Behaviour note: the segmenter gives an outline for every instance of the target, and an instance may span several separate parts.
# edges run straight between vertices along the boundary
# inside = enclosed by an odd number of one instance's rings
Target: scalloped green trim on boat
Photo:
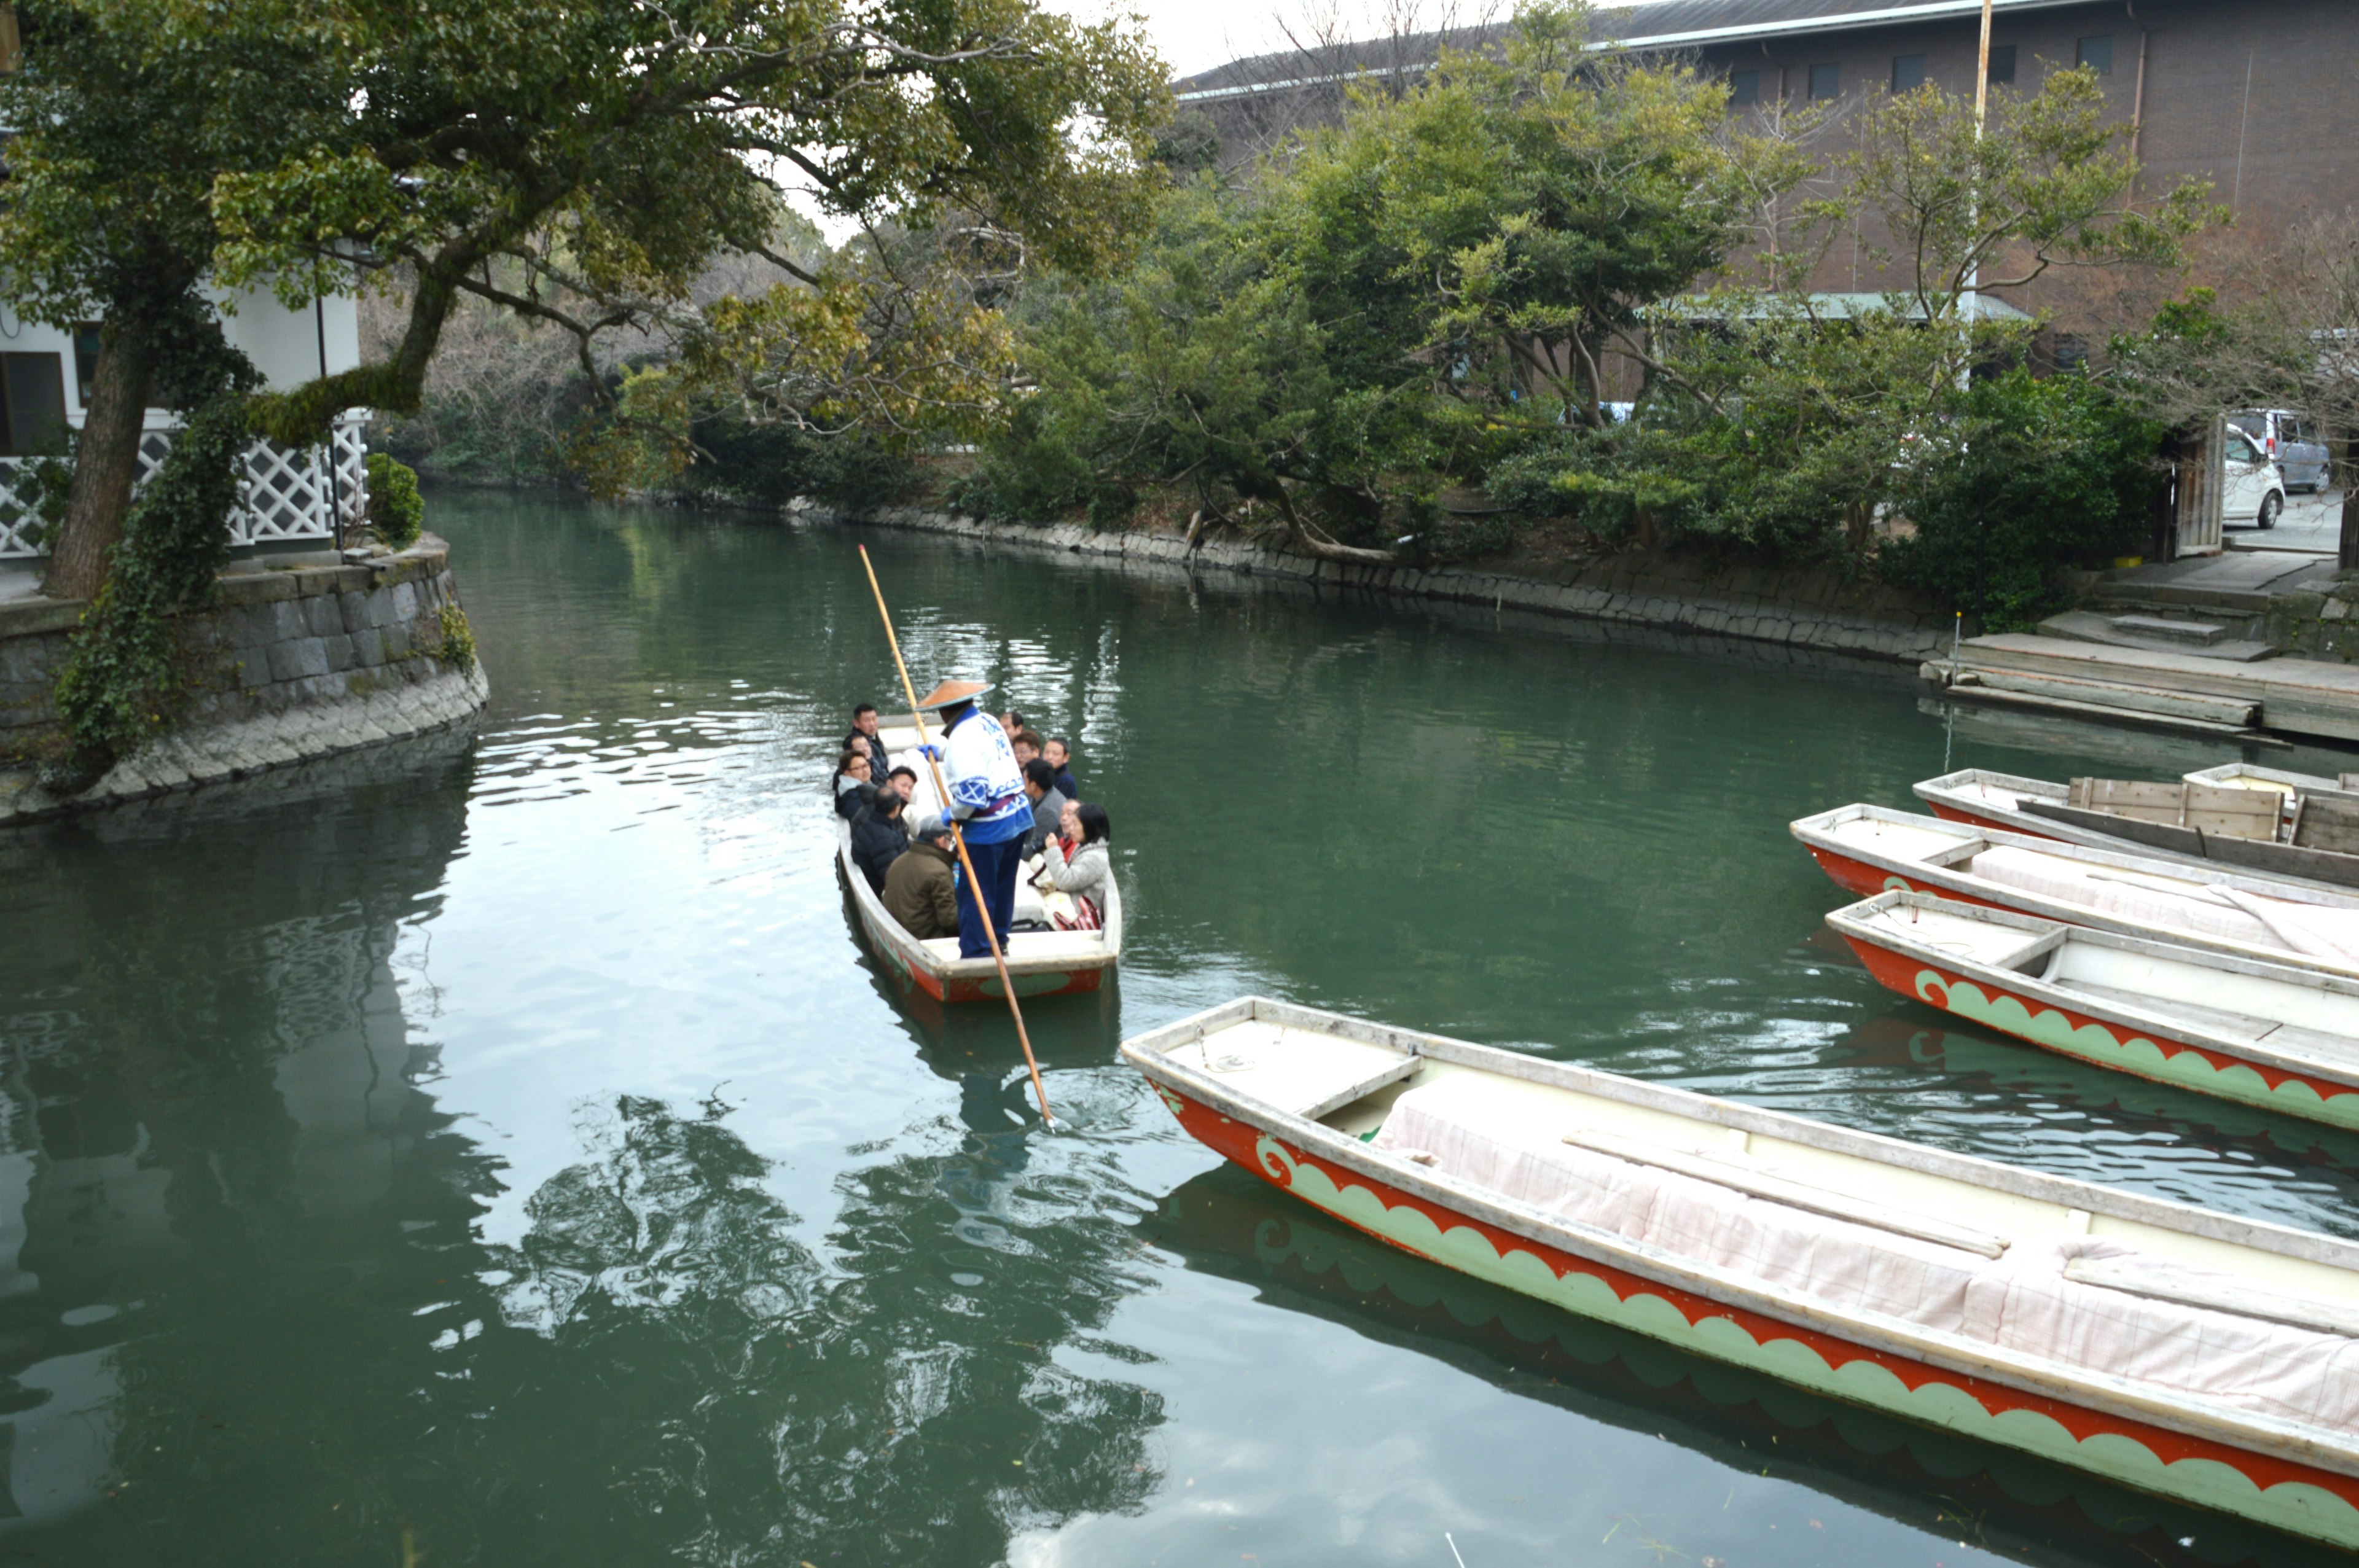
[[[2171,1054],[2151,1040],[2134,1035],[2125,1043],[2096,1022],[2075,1027],[2061,1011],[2043,1006],[2038,1011],[2008,993],[1993,998],[1970,979],[1946,983],[1937,971],[1928,968],[1918,972],[1913,985],[1919,999],[1960,1017],[2079,1059],[2198,1092],[2336,1126],[2359,1130],[2359,1090],[2322,1097],[2311,1083],[2288,1076],[2272,1088],[2258,1071],[2241,1063],[2219,1067],[2193,1048]]]
[[[1446,1266],[1563,1308],[1821,1393],[2088,1471],[2139,1490],[2176,1498],[2333,1544],[2359,1548],[2359,1508],[2332,1491],[2303,1482],[2284,1482],[2264,1489],[2230,1464],[2197,1456],[2167,1463],[2144,1444],[2124,1434],[2101,1433],[2081,1440],[2051,1417],[2021,1408],[1994,1413],[1962,1388],[1934,1381],[1911,1390],[1890,1369],[1864,1357],[1833,1368],[1811,1346],[1796,1338],[1758,1342],[1732,1318],[1714,1315],[1691,1324],[1671,1301],[1647,1292],[1620,1298],[1603,1280],[1579,1271],[1560,1275],[1535,1253],[1514,1248],[1503,1256],[1473,1226],[1457,1225],[1445,1231],[1413,1206],[1389,1206],[1369,1188],[1355,1184],[1341,1188],[1318,1166],[1299,1163],[1280,1143],[1265,1133],[1255,1151],[1264,1171],[1295,1195],[1372,1234]]]

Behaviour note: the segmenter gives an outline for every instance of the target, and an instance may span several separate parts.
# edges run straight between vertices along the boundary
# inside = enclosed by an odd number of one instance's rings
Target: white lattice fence
[[[232,544],[334,538],[340,515],[345,527],[356,525],[366,513],[365,413],[353,412],[339,418],[326,445],[291,451],[262,439],[255,440],[245,454],[242,505],[229,521]],[[45,552],[31,538],[33,518],[16,496],[16,482],[25,459],[0,458],[0,558],[30,557]],[[170,442],[170,431],[150,429],[142,438],[136,484],[144,485],[161,464]]]
[[[38,522],[18,495],[17,487],[23,460],[0,460],[0,559],[29,557],[43,553],[32,539]]]

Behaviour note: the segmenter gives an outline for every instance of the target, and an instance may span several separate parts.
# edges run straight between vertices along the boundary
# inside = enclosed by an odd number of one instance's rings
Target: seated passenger
[[[869,757],[872,779],[882,778],[889,762],[886,748],[878,733],[879,719],[877,711],[873,705],[864,703],[854,708],[852,730],[845,738],[844,750],[861,751]]]
[[[1080,801],[1081,795],[1070,767],[1071,754],[1070,746],[1064,736],[1049,737],[1044,743],[1041,755],[1056,771],[1056,789],[1069,800]]]
[[[871,772],[868,757],[860,750],[847,748],[840,757],[833,781],[834,806],[838,815],[848,822],[875,799],[877,792],[874,784],[870,783]]]
[[[1023,765],[1025,795],[1033,806],[1033,828],[1025,839],[1025,856],[1041,853],[1043,844],[1059,831],[1067,799],[1054,788],[1054,772],[1045,761],[1036,756]]]
[[[906,765],[893,767],[886,781],[894,793],[897,794],[905,806],[914,799],[918,776],[914,769]]]
[[[882,893],[888,866],[909,848],[909,839],[902,816],[905,801],[893,788],[878,790],[875,800],[853,819],[852,828],[852,853],[854,863],[865,875],[873,890]]]
[[[894,859],[886,872],[882,896],[886,911],[910,935],[921,940],[958,936],[958,913],[954,877],[955,849],[951,832],[938,816],[929,815],[920,820],[908,851]]]
[[[1042,744],[1038,736],[1028,730],[1020,730],[1011,734],[1010,744],[1020,768],[1041,754]]]
[[[1081,912],[1080,929],[1099,929],[1110,881],[1110,820],[1103,806],[1068,803],[1062,810],[1064,839],[1051,835],[1044,847],[1045,867],[1035,880],[1036,884],[1072,895]]]

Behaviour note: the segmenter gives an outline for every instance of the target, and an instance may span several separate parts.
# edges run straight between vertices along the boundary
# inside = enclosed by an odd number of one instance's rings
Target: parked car
[[[2296,413],[2281,410],[2250,410],[2230,414],[2227,423],[2247,435],[2278,468],[2288,490],[2314,493],[2324,489],[2330,480],[2331,463],[2329,450],[2308,421]]]
[[[2246,430],[2232,423],[2225,433],[2223,524],[2232,526],[2248,524],[2262,529],[2274,528],[2285,507],[2286,482],[2278,466]]]

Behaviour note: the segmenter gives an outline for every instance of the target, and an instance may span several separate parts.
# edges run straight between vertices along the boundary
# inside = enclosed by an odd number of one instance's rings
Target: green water
[[[853,700],[888,698],[892,673],[848,534],[495,497],[435,496],[495,693],[481,732],[0,839],[0,1563],[397,1564],[406,1530],[422,1564],[1853,1564],[2312,1563],[2321,1554],[2033,1464],[1871,1417],[1560,1317],[1353,1238],[1201,1151],[1115,1059],[1119,1037],[1249,990],[1356,1011],[2291,1223],[2359,1235],[2359,1141],[2104,1074],[1967,1032],[1881,992],[1818,926],[1842,898],[1785,832],[1788,818],[1859,797],[1897,805],[1944,763],[2164,776],[2226,754],[2114,732],[1943,719],[1892,676],[1216,579],[1130,574],[893,535],[869,535],[920,678],[981,670],[1041,729],[1073,736],[1085,794],[1109,806],[1131,928],[1117,994],[1036,1004],[1030,1016],[1065,1131],[1032,1120],[1005,1017],[905,1005],[857,946],[831,859],[824,766]]]

